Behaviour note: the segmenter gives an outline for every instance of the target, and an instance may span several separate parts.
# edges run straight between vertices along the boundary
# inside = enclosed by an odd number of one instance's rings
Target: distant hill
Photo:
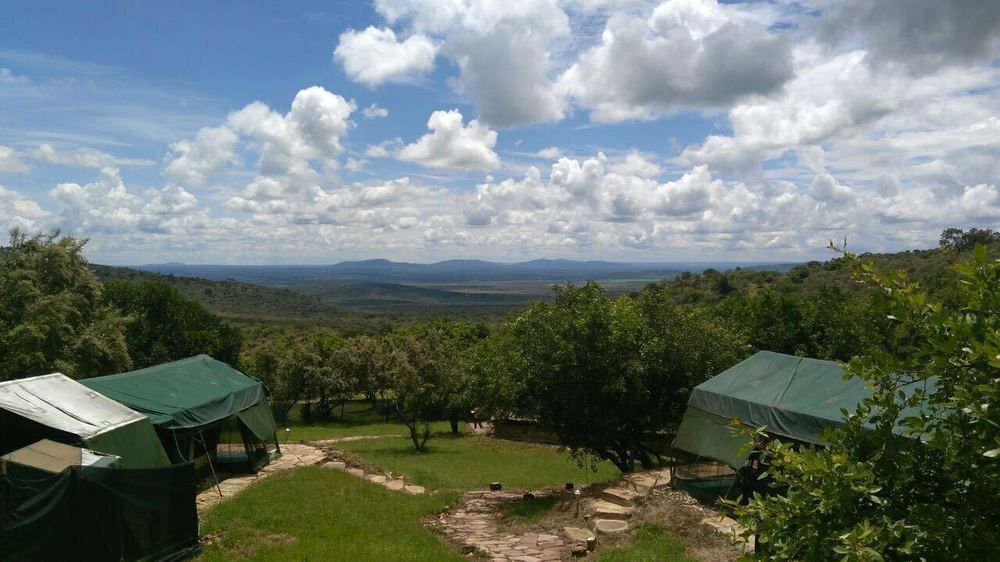
[[[220,280],[232,280],[271,286],[287,286],[335,282],[414,283],[447,283],[481,281],[533,281],[574,282],[620,278],[646,278],[652,281],[672,278],[685,271],[698,272],[710,268],[725,270],[737,267],[783,271],[790,269],[795,264],[726,263],[699,262],[681,263],[644,263],[560,260],[543,259],[517,263],[501,263],[476,260],[451,260],[428,264],[420,264],[376,259],[361,261],[350,261],[330,265],[268,266],[191,265],[174,263],[133,266],[134,269],[181,276]]]

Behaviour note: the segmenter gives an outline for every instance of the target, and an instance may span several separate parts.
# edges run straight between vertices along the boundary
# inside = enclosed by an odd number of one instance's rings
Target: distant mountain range
[[[234,280],[270,286],[287,286],[334,282],[421,283],[442,283],[484,281],[535,281],[572,282],[624,278],[637,278],[662,279],[671,278],[685,271],[700,272],[709,268],[727,270],[736,268],[786,271],[796,264],[786,263],[771,264],[763,263],[701,262],[653,263],[597,261],[580,261],[560,259],[542,259],[516,263],[502,263],[477,260],[451,260],[427,264],[421,264],[374,259],[361,261],[350,261],[329,265],[239,265],[196,265],[172,263],[131,266],[136,269],[170,275],[218,280]]]

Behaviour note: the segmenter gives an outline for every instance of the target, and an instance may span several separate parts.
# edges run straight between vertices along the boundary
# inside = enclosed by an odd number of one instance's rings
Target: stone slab
[[[563,534],[570,540],[578,542],[585,542],[594,537],[593,532],[587,529],[576,527],[563,527]]]
[[[594,519],[592,522],[593,527],[596,532],[604,534],[620,534],[628,531],[629,527],[628,523],[624,521],[615,519]]]
[[[611,503],[624,507],[631,507],[634,505],[634,501],[638,496],[637,492],[625,488],[611,487],[601,491],[600,498]]]
[[[594,502],[592,506],[595,518],[604,519],[614,519],[625,520],[632,516],[632,509],[600,499]]]

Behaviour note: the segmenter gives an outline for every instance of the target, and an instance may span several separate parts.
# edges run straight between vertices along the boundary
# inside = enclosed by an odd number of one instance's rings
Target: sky
[[[1000,218],[1000,11],[993,0],[824,0],[737,2],[706,0],[387,0],[339,2],[0,1],[0,227],[88,237],[87,256],[98,263],[314,264],[375,257],[422,263],[454,258],[518,261],[540,258],[601,259],[620,261],[783,261],[829,258],[828,240],[844,241],[855,251],[890,251],[934,247],[943,228],[998,227]]]

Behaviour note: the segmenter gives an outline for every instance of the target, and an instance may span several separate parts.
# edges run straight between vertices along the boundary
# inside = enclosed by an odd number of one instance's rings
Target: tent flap
[[[734,468],[738,468],[744,464],[751,453],[750,439],[738,433],[729,425],[729,420],[694,408],[688,408],[682,420],[673,444],[675,448],[706,458],[725,463]]]
[[[272,441],[276,438],[276,425],[271,411],[266,402],[260,402],[255,405],[238,413],[237,418],[245,424],[256,437],[265,442]]]

